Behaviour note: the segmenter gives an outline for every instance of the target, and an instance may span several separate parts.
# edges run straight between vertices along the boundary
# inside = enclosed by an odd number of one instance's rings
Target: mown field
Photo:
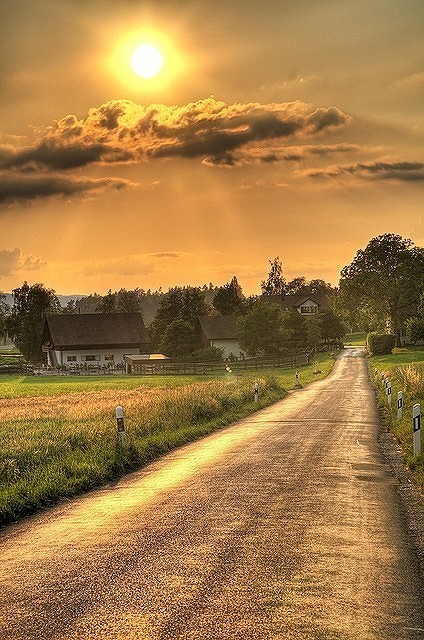
[[[224,371],[221,377],[118,376],[89,378],[14,376],[0,376],[0,435],[2,443],[0,455],[0,524],[6,524],[58,501],[90,489],[137,468],[178,446],[207,434],[283,397],[296,384],[295,369],[262,371],[255,376],[250,373],[230,374]],[[334,355],[320,354],[315,364],[299,368],[299,382],[303,385],[327,375],[334,364]],[[124,408],[127,446],[124,450],[118,445],[115,410],[119,404]],[[254,381],[259,383],[259,402],[254,402]]]
[[[420,403],[422,413],[424,413],[424,351],[422,347],[409,347],[411,348],[394,349],[392,354],[384,356],[378,356],[370,358],[371,374],[374,379],[378,394],[378,402],[380,413],[384,426],[391,431],[400,445],[407,465],[413,472],[418,484],[424,493],[424,453],[414,457],[413,446],[413,435],[412,408],[414,404]],[[382,373],[388,377],[392,384],[392,393],[391,404],[388,403],[385,388],[381,382]],[[397,395],[400,390],[403,395],[403,406],[402,419],[398,421],[397,406]],[[424,439],[422,433],[422,451],[424,452]],[[376,369],[377,371],[377,380],[375,381]],[[424,422],[421,431],[424,429]]]

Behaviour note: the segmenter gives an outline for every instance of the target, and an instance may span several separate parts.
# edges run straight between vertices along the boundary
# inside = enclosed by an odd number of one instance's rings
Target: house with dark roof
[[[262,301],[280,305],[284,311],[296,311],[303,316],[310,316],[317,313],[330,310],[330,306],[328,298],[325,294],[309,294],[297,295],[299,294],[288,295],[282,294],[284,295],[264,295],[260,297]]]
[[[236,335],[236,324],[238,316],[234,315],[225,315],[223,316],[200,316],[198,320],[199,324],[202,341],[205,347],[213,346],[223,350],[223,358],[225,359],[233,356],[238,359],[242,354]]]
[[[64,366],[111,366],[124,363],[124,355],[150,353],[150,340],[140,313],[118,313],[106,314],[94,313],[92,314],[57,314],[47,316],[45,321],[42,340],[43,350],[47,353],[49,365],[53,367]]]

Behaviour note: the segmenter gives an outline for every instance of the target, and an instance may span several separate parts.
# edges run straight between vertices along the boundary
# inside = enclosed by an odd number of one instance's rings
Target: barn
[[[91,367],[123,365],[125,355],[136,355],[150,352],[150,340],[140,313],[116,313],[106,314],[95,313],[91,314],[62,314],[48,315],[45,321],[42,340],[43,349],[47,354],[49,366],[54,368],[66,366],[71,367]]]

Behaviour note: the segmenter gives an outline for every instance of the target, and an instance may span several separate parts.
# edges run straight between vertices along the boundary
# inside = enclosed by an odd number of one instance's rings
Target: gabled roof
[[[310,300],[318,305],[320,311],[330,310],[330,306],[328,298],[325,294],[312,293],[310,294],[306,294],[300,295],[296,294],[286,295],[262,295],[261,298],[262,301],[280,305],[285,310],[291,310],[296,309],[306,301]]]
[[[206,339],[210,340],[215,339],[236,339],[236,324],[238,316],[234,315],[226,315],[224,316],[200,316],[199,321],[202,331]]]
[[[58,314],[46,316],[43,334],[43,343],[51,342],[55,349],[71,348],[119,346],[125,347],[147,345],[150,341],[140,313],[127,313],[105,314]]]
[[[282,302],[283,306],[289,308],[287,309],[297,308],[306,302],[310,300],[318,305],[320,311],[324,310],[328,310],[330,307],[329,303],[328,298],[325,294],[321,294],[313,293],[314,294],[292,295],[287,295],[283,297]]]

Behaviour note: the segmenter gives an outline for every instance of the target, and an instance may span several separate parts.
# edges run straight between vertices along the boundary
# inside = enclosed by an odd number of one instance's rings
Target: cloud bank
[[[42,175],[32,176],[25,174],[22,175],[15,173],[8,176],[1,176],[0,183],[0,204],[11,205],[21,202],[29,202],[41,198],[45,198],[57,195],[69,197],[87,192],[103,190],[106,188],[121,189],[132,185],[130,181],[124,179],[108,178],[91,179],[89,178],[75,178],[58,176]]]
[[[0,276],[6,276],[22,270],[38,270],[45,266],[46,263],[33,256],[29,256],[25,257],[21,249],[15,248],[12,250],[0,250]]]
[[[73,115],[67,115],[38,134],[38,139],[29,147],[15,151],[9,146],[0,149],[0,168],[6,169],[47,170],[68,170],[99,163],[137,162],[154,158],[223,158],[249,144],[287,138],[317,136],[323,131],[346,125],[351,117],[336,107],[313,108],[301,102],[264,104],[254,103],[228,105],[210,98],[182,106],[149,105],[145,107],[126,100],[111,101],[97,108],[92,108],[85,119],[79,119]]]
[[[424,163],[420,162],[376,162],[372,163],[359,163],[352,165],[342,165],[310,170],[302,172],[302,175],[313,178],[325,178],[350,177],[368,180],[395,180],[409,182],[424,181]]]

